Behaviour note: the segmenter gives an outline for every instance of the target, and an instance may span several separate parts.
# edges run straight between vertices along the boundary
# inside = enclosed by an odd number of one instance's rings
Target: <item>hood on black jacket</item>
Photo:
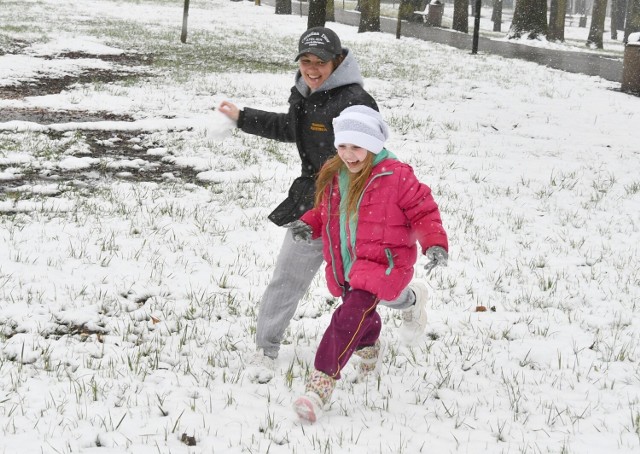
[[[346,56],[342,62],[317,91],[327,91],[337,87],[353,84],[363,87],[364,84],[357,61],[351,52],[347,48],[343,48],[343,54]],[[303,97],[307,98],[311,93],[301,74],[300,70],[298,70],[295,77],[295,85],[297,89]]]

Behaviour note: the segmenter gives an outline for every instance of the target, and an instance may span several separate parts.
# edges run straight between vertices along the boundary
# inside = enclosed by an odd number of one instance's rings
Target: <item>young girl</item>
[[[353,353],[361,357],[359,376],[371,372],[381,353],[378,339],[381,329],[381,320],[375,308],[380,303],[397,308],[409,308],[427,292],[423,284],[414,283],[410,286],[417,257],[417,241],[432,264],[446,265],[448,242],[437,205],[432,197],[430,188],[418,181],[410,166],[399,161],[383,145],[389,134],[387,126],[378,112],[366,106],[358,105],[345,109],[333,122],[337,154],[323,166],[317,178],[315,206],[290,226],[295,239],[309,241],[322,236],[327,284],[332,295],[342,297],[342,303],[335,311],[317,350],[313,371],[307,379],[305,393],[294,401],[294,410],[303,421],[315,422],[330,397],[343,368]]]

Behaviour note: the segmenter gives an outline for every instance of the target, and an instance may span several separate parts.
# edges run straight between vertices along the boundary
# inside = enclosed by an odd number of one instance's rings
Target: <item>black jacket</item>
[[[361,104],[378,109],[374,100],[364,89],[357,64],[347,51],[346,59],[332,74],[322,88],[327,87],[310,94],[301,81],[300,73],[297,76],[298,82],[291,90],[289,101],[289,109],[287,113],[276,113],[247,108],[241,111],[237,126],[244,132],[284,142],[295,142],[301,159],[301,172],[299,177],[294,180],[289,190],[287,198],[269,215],[269,219],[277,225],[283,225],[297,219],[313,206],[315,190],[315,178],[323,164],[335,154],[332,120],[336,117],[348,106]]]

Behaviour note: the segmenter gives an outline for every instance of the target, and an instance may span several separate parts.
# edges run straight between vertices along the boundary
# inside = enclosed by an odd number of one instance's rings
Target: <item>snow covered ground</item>
[[[307,18],[275,15],[272,7],[220,0],[191,1],[188,44],[179,43],[183,2],[104,0],[3,1],[0,11],[0,412],[0,453],[449,453],[634,453],[640,451],[640,199],[639,152],[640,98],[620,93],[618,84],[540,66],[382,34],[357,34],[353,27],[329,23],[360,61],[366,83],[393,131],[387,148],[412,165],[421,179],[432,187],[452,243],[450,265],[427,276],[421,266],[416,273],[431,289],[428,332],[414,348],[399,343],[397,314],[382,307],[383,337],[390,345],[380,381],[351,384],[354,371],[350,365],[324,418],[314,426],[299,424],[289,406],[301,390],[318,342],[335,306],[320,275],[297,311],[278,362],[279,373],[270,384],[253,384],[243,376],[245,357],[252,351],[256,312],[284,233],[265,218],[285,194],[299,167],[294,146],[242,134],[213,109],[222,100],[284,112],[295,69],[292,59]]]

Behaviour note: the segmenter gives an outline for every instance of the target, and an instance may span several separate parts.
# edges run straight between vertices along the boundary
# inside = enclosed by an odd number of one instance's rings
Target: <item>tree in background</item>
[[[525,35],[529,39],[536,39],[540,36],[546,36],[547,32],[547,5],[546,0],[520,0],[516,2],[511,28],[508,34],[508,39],[517,39]]]
[[[275,5],[275,14],[284,15],[290,15],[292,12],[292,4],[291,0],[276,0]]]
[[[454,7],[453,16],[452,29],[458,31],[465,33],[468,33],[468,28],[469,0],[454,0]]]
[[[333,0],[326,0],[326,11],[325,20],[329,22],[335,22],[335,1]]]
[[[550,5],[549,20],[547,38],[550,41],[564,41],[565,22],[565,18],[567,7],[567,0],[551,0]]]
[[[624,42],[627,43],[630,33],[640,32],[640,0],[629,0],[627,12],[626,24],[624,38]]]
[[[414,13],[416,2],[415,0],[400,0],[398,15],[399,20],[411,21],[414,15]]]
[[[493,0],[493,6],[491,19],[493,23],[493,31],[497,32],[501,31],[502,20],[503,6],[503,0]]]
[[[599,49],[603,49],[603,36],[606,14],[607,0],[594,0],[592,12],[592,17],[590,29],[587,40],[586,45],[590,47],[594,46]]]
[[[624,26],[626,11],[626,0],[612,0],[611,7],[611,18],[610,16],[611,39],[617,39],[618,30],[623,30]]]
[[[320,27],[324,27],[326,20],[326,12],[327,0],[309,0],[307,28]]]
[[[377,32],[381,31],[380,26],[380,0],[360,0],[360,21],[358,31],[358,33],[367,32]]]
[[[414,11],[425,11],[427,5],[430,0],[400,0],[399,6],[398,17],[400,20],[404,20],[410,22],[423,22],[423,17],[420,15],[414,13]]]

